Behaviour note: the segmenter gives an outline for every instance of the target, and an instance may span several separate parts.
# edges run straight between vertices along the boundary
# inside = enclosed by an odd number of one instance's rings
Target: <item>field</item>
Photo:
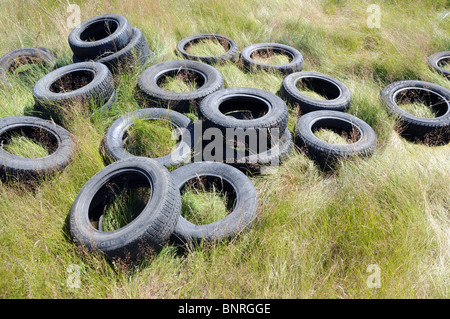
[[[320,0],[228,1],[211,0],[165,1],[72,0],[80,7],[81,21],[99,14],[120,13],[144,33],[149,47],[155,54],[149,64],[137,70],[116,75],[115,82],[118,97],[110,113],[74,109],[65,115],[63,124],[73,135],[76,145],[76,154],[71,164],[62,172],[35,185],[29,185],[16,181],[0,184],[0,298],[281,298],[450,298],[450,145],[430,146],[405,140],[395,131],[396,123],[379,101],[380,90],[393,81],[410,79],[433,82],[450,90],[450,81],[429,69],[425,58],[435,52],[450,50],[450,2],[446,0],[405,1],[401,0],[377,1],[380,11],[379,27],[371,27],[371,1]],[[144,68],[156,63],[181,58],[175,51],[177,42],[186,36],[205,32],[224,34],[235,40],[241,49],[253,43],[278,42],[297,48],[304,56],[304,70],[321,72],[338,78],[350,88],[354,98],[348,112],[362,119],[374,128],[378,137],[377,151],[371,158],[343,161],[333,171],[324,172],[300,151],[294,148],[287,160],[272,174],[251,177],[259,195],[258,218],[254,228],[230,241],[183,250],[168,244],[158,253],[132,266],[121,263],[111,263],[101,256],[84,251],[74,245],[66,221],[72,204],[82,186],[106,164],[98,150],[106,129],[121,114],[144,107],[135,97],[137,81]],[[72,63],[72,53],[67,41],[73,16],[65,0],[20,1],[0,1],[0,56],[15,48],[38,46],[49,48],[56,54],[58,67]],[[0,87],[0,117],[22,115],[33,108],[32,85],[49,70],[32,68],[25,77],[17,72],[8,76],[11,85]],[[234,63],[216,66],[223,76],[226,87],[253,87],[277,93],[284,78],[278,73],[260,71],[250,74]],[[183,209],[200,212],[212,207],[215,214],[223,214],[224,204],[216,193],[211,199],[190,189],[183,197]],[[45,150],[28,140],[17,137],[8,145],[9,151],[28,156],[45,156]],[[298,116],[296,108],[288,104],[290,111],[289,129],[293,129]],[[189,90],[184,83],[169,83],[171,90]],[[73,286],[73,268],[80,271],[80,282]],[[162,130],[157,139],[162,146],[168,139]],[[165,147],[155,147],[154,152],[165,152]],[[208,220],[207,216],[198,216],[199,221]]]

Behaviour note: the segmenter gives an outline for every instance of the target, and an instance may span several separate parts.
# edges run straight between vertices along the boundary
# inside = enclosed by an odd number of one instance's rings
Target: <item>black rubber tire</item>
[[[386,108],[389,113],[397,119],[400,125],[399,130],[401,135],[411,140],[419,141],[431,144],[445,144],[449,142],[450,138],[450,90],[436,84],[422,81],[409,80],[407,81],[400,81],[392,83],[387,86],[381,91],[380,96],[382,103]],[[424,118],[415,116],[400,108],[396,101],[396,97],[401,91],[410,89],[422,90],[426,92],[431,93],[441,99],[441,102],[438,102],[439,106],[437,109],[437,117],[433,118]]]
[[[34,61],[38,61],[42,63],[46,67],[49,69],[53,68],[55,64],[55,57],[52,51],[46,48],[38,47],[32,47],[28,48],[21,48],[13,50],[7,53],[0,58],[0,78],[6,75],[17,60],[26,59],[28,63],[34,63]]]
[[[217,34],[207,33],[203,33],[190,36],[183,39],[178,43],[177,48],[178,52],[182,54],[181,55],[190,60],[199,60],[205,63],[209,64],[222,63],[228,61],[235,62],[239,57],[239,48],[235,41],[228,37],[223,35]],[[227,51],[225,53],[215,56],[198,56],[187,53],[187,47],[203,40],[207,40],[209,39],[218,40]]]
[[[251,70],[280,71],[283,74],[289,74],[295,72],[300,72],[303,68],[304,63],[302,54],[296,49],[292,47],[283,44],[273,43],[258,43],[245,47],[241,52],[241,59],[243,64],[246,69]],[[252,57],[253,53],[261,50],[271,50],[275,52],[279,52],[290,56],[291,60],[288,64],[280,65],[272,65],[256,62]]]
[[[176,148],[168,155],[153,159],[166,167],[178,166],[191,156],[191,150],[192,136],[191,131],[193,123],[184,115],[172,110],[160,108],[149,108],[145,109],[140,109],[129,113],[122,116],[111,125],[106,132],[103,142],[105,153],[107,157],[110,161],[116,161],[134,156],[125,149],[124,142],[124,138],[125,134],[134,123],[132,119],[136,118],[144,120],[155,119],[164,119],[176,127],[178,134],[181,138]]]
[[[6,151],[0,146],[0,176],[7,178],[11,176],[24,180],[43,177],[51,175],[63,169],[71,162],[74,151],[74,145],[70,133],[66,130],[53,122],[34,117],[26,116],[16,116],[14,117],[8,117],[0,119],[0,145],[4,144],[3,136],[8,132],[16,130],[34,130],[32,138],[37,139],[42,136],[42,131],[50,135],[55,141],[57,145],[53,145],[54,152],[45,157],[39,158],[25,158],[14,155]]]
[[[254,154],[246,154],[240,157],[233,156],[233,158],[225,157],[225,162],[236,167],[240,168],[242,170],[249,171],[253,173],[260,173],[262,167],[271,166],[277,166],[287,159],[292,148],[293,144],[292,135],[287,127],[283,134],[279,138],[278,143],[274,146],[265,151]],[[224,153],[226,156],[226,149]]]
[[[441,51],[443,52],[438,52],[431,55],[427,58],[427,61],[430,67],[438,73],[446,77],[446,78],[450,79],[450,71],[446,70],[445,69],[441,67],[441,61],[446,60],[448,60],[447,63],[450,63],[450,51]]]
[[[375,152],[377,145],[377,137],[375,131],[364,121],[350,114],[337,111],[323,110],[309,113],[300,117],[296,123],[295,134],[295,143],[306,152],[309,157],[315,160],[321,167],[332,167],[339,159],[347,159],[355,157],[371,156]],[[355,143],[341,145],[328,143],[320,139],[314,135],[314,129],[322,127],[350,132],[355,129],[359,134],[359,138]]]
[[[36,83],[33,89],[33,94],[35,101],[35,110],[40,111],[45,111],[56,110],[60,107],[64,107],[76,101],[80,101],[84,104],[89,104],[93,102],[99,105],[107,104],[115,93],[113,76],[108,68],[103,64],[95,62],[84,62],[69,65],[59,68],[47,74]],[[66,92],[55,92],[50,88],[60,79],[71,74],[76,74],[79,72],[85,72],[91,74],[92,80],[87,84],[75,90]]]
[[[114,74],[124,69],[132,69],[137,66],[143,65],[154,53],[149,49],[145,38],[141,30],[132,27],[133,33],[130,42],[123,48],[116,52],[108,54],[107,56],[100,56],[93,59],[86,58],[84,59],[73,54],[73,62],[77,63],[91,60],[105,64]]]
[[[178,111],[187,111],[192,107],[196,107],[203,98],[224,87],[224,82],[222,76],[218,70],[211,66],[202,62],[187,60],[174,60],[160,63],[149,67],[142,73],[138,80],[138,86],[148,100],[155,103],[159,106],[167,108],[171,108]],[[189,92],[178,93],[165,90],[159,86],[158,82],[164,74],[168,74],[172,72],[178,72],[183,70],[192,71],[200,75],[204,81],[202,85],[196,90]]]
[[[308,72],[298,72],[290,74],[284,78],[280,91],[280,95],[289,103],[293,105],[298,105],[302,114],[320,110],[332,110],[344,112],[348,109],[352,100],[352,93],[346,85],[337,79],[325,74],[314,72]],[[305,79],[310,79],[314,80],[310,83],[312,90],[331,99],[321,100],[310,97],[302,93],[297,87],[297,83]]]
[[[132,29],[128,20],[123,16],[116,14],[105,14],[90,18],[84,21],[79,25],[73,29],[69,35],[68,40],[73,53],[80,58],[95,58],[109,52],[116,52],[125,47],[129,43],[132,36]],[[85,41],[91,36],[99,32],[107,33],[109,32],[104,28],[107,23],[106,29],[111,23],[116,27],[112,33],[97,40],[91,41]]]
[[[178,244],[193,244],[203,242],[214,242],[232,238],[252,227],[257,216],[257,193],[252,183],[247,176],[237,169],[227,164],[216,162],[196,162],[181,167],[171,172],[171,176],[175,184],[181,191],[186,182],[193,179],[204,176],[214,177],[226,182],[232,187],[236,195],[236,201],[233,210],[224,218],[218,221],[208,224],[200,225],[196,225],[190,222],[180,215],[174,231],[171,237],[171,241]]]
[[[228,88],[216,92],[208,96],[200,103],[199,110],[199,116],[204,122],[204,130],[212,127],[219,128],[225,138],[228,128],[248,130],[252,129],[256,130],[257,136],[263,133],[270,137],[270,131],[275,128],[282,132],[286,130],[288,119],[288,109],[285,102],[279,97],[274,94],[263,90],[252,88]],[[225,115],[227,103],[231,100],[236,100],[247,106],[253,107],[254,111],[260,112],[263,104],[267,111],[264,115],[253,119],[240,119],[230,116]],[[225,109],[225,113],[222,113],[221,107]],[[230,103],[232,109],[235,104]],[[256,104],[250,104],[251,102]]]
[[[134,157],[112,163],[94,175],[83,187],[77,196],[70,211],[69,226],[74,240],[78,245],[83,246],[91,250],[100,250],[112,258],[117,257],[123,259],[136,260],[150,249],[156,252],[168,241],[174,229],[179,217],[181,209],[181,201],[180,192],[176,187],[167,169],[152,159],[140,157]],[[91,223],[90,219],[96,222],[103,214],[103,210],[108,193],[107,184],[119,177],[130,179],[130,188],[151,184],[151,197],[144,209],[136,218],[122,228],[108,232],[104,232],[96,229]],[[116,183],[119,188],[125,186],[126,180],[122,180],[122,184]]]

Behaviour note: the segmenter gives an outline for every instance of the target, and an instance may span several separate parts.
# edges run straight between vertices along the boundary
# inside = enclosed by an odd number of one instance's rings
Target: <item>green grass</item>
[[[214,187],[209,191],[204,188],[186,187],[182,193],[182,208],[181,215],[193,224],[200,225],[212,223],[218,221],[227,216],[229,212],[227,208],[227,196],[222,192]]]
[[[6,151],[12,154],[20,157],[31,158],[39,158],[48,156],[51,153],[44,146],[36,142],[24,135],[20,134],[15,134],[10,137],[8,142],[1,147]]]
[[[208,39],[210,40],[206,40],[198,41],[197,43],[190,45],[187,51],[189,54],[197,56],[217,56],[222,54],[226,52],[225,48],[224,47],[220,42],[220,41],[213,39]]]
[[[81,8],[82,20],[108,12],[121,13],[143,31],[150,49],[156,53],[150,64],[179,58],[175,52],[176,45],[183,37],[204,32],[224,34],[235,40],[241,49],[251,44],[263,42],[279,42],[296,48],[304,55],[304,70],[325,73],[342,80],[352,92],[353,100],[348,112],[362,119],[374,128],[378,137],[378,149],[371,158],[342,161],[332,172],[323,172],[301,152],[293,150],[288,160],[271,175],[250,177],[259,194],[257,222],[250,231],[226,242],[197,247],[180,254],[179,249],[169,244],[158,254],[147,258],[133,267],[118,263],[111,264],[102,256],[85,251],[74,244],[67,224],[67,217],[77,193],[92,176],[106,165],[99,151],[105,131],[119,116],[149,105],[136,99],[136,83],[144,68],[115,75],[117,99],[109,113],[99,111],[95,105],[89,110],[71,109],[64,113],[62,124],[72,133],[76,146],[76,153],[71,164],[62,172],[40,181],[34,188],[16,181],[0,182],[0,298],[389,298],[448,298],[450,294],[450,254],[449,145],[432,147],[409,142],[395,133],[396,124],[379,102],[379,92],[388,84],[396,80],[419,79],[450,88],[450,82],[429,68],[426,62],[427,55],[450,48],[450,24],[439,15],[449,5],[447,0],[399,1],[380,1],[381,29],[366,27],[368,1],[299,1],[288,0],[257,2],[252,0],[210,1],[96,1],[74,0]],[[54,50],[58,67],[71,63],[72,54],[66,40],[72,28],[67,27],[67,2],[59,0],[43,0],[38,3],[6,1],[0,2],[0,54],[24,46],[42,46]],[[33,106],[32,90],[34,83],[50,70],[33,67],[25,76],[19,72],[7,76],[11,84],[0,87],[0,117],[28,114]],[[282,74],[262,71],[247,73],[238,64],[226,63],[217,67],[224,79],[225,87],[253,87],[277,93],[283,80]],[[221,194],[191,190],[183,195],[184,210],[195,212],[201,223],[227,214]],[[154,127],[154,131],[146,129],[148,142],[137,147],[141,151],[158,146],[167,146],[168,129]],[[125,194],[108,208],[122,216],[133,210],[134,200]],[[373,264],[380,267],[381,288],[369,288],[367,267]],[[71,288],[67,281],[69,265],[80,266],[80,288]],[[288,105],[290,110],[288,127],[292,130],[298,117],[296,105]],[[126,224],[113,217],[105,226],[109,230]],[[34,147],[23,145],[17,148],[31,151]],[[194,119],[199,116],[194,109],[189,115]]]
[[[144,156],[153,158],[160,157],[170,154],[171,150],[176,145],[176,141],[173,138],[174,127],[168,121],[162,120],[148,120],[134,119],[134,124],[127,132],[127,137],[125,143],[125,149],[132,154],[138,156]]]

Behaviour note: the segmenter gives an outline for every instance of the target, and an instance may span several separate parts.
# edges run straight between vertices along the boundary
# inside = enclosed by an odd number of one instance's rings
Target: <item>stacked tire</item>
[[[346,113],[352,101],[352,93],[344,83],[331,76],[316,72],[296,72],[288,75],[283,81],[279,94],[292,105],[298,108],[300,115],[296,123],[295,132],[295,143],[302,150],[322,168],[327,169],[333,168],[339,160],[359,157],[370,156],[374,153],[377,143],[377,137],[374,131],[367,123],[353,115]],[[323,140],[313,133],[321,129],[327,129],[348,137],[349,144],[336,144]],[[320,95],[325,99],[308,96],[298,88],[301,87]]]
[[[130,69],[144,64],[154,54],[149,49],[145,38],[141,30],[131,26],[128,20],[123,16],[116,14],[105,14],[88,19],[84,21],[74,29],[69,35],[68,41],[73,53],[73,63],[88,61],[93,61],[105,64],[113,73],[117,72],[124,69]]]

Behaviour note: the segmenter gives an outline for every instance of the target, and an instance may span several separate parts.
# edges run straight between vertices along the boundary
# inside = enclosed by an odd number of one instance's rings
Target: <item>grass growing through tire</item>
[[[182,208],[181,215],[195,225],[203,225],[218,221],[226,217],[229,212],[227,208],[227,197],[220,191],[214,188],[209,191],[202,189],[198,189],[194,187],[186,187],[182,194]]]
[[[219,40],[215,39],[205,39],[207,40],[202,40],[189,46],[186,50],[189,54],[197,56],[217,56],[225,53],[227,51],[226,50]]]
[[[6,151],[16,156],[28,158],[41,158],[50,155],[49,151],[46,148],[32,140],[32,139],[20,134],[13,134],[10,138],[7,144],[2,145],[2,148]]]
[[[0,298],[342,298],[446,298],[450,297],[449,248],[450,221],[449,216],[449,145],[430,147],[405,141],[393,130],[395,122],[381,105],[379,99],[380,90],[393,81],[415,78],[435,83],[450,89],[449,81],[429,68],[425,61],[429,54],[447,49],[450,24],[438,14],[448,7],[447,1],[380,1],[381,28],[367,28],[367,3],[358,1],[333,2],[284,0],[256,5],[250,1],[190,1],[186,6],[177,1],[143,2],[139,0],[122,2],[105,0],[81,3],[81,20],[109,12],[121,13],[142,30],[155,56],[154,63],[178,58],[174,50],[180,38],[202,32],[215,32],[231,36],[241,48],[254,43],[279,42],[295,47],[304,55],[305,69],[328,74],[344,81],[352,92],[353,100],[348,112],[364,120],[376,130],[379,145],[374,156],[365,160],[343,161],[333,172],[323,173],[302,153],[294,151],[274,175],[251,177],[259,195],[258,220],[251,230],[230,241],[189,250],[182,254],[172,245],[165,246],[160,253],[133,267],[107,262],[102,256],[85,251],[73,244],[66,219],[76,196],[88,179],[105,166],[99,150],[104,133],[116,118],[130,111],[150,106],[135,99],[136,82],[143,70],[115,75],[118,97],[110,112],[74,113],[64,123],[73,136],[77,150],[72,162],[64,171],[39,182],[33,190],[16,181],[0,184]],[[0,27],[0,55],[18,47],[43,46],[55,51],[58,66],[70,64],[72,55],[67,45],[67,3],[55,0],[44,0],[35,5],[20,1],[0,1],[0,10],[4,13]],[[26,77],[9,75],[10,86],[2,86],[0,93],[0,117],[22,115],[33,107],[32,87],[49,69]],[[245,72],[236,64],[227,63],[216,67],[223,75],[226,87],[253,87],[277,93],[283,79],[280,74],[268,72]],[[369,266],[373,264],[380,266],[381,288],[368,288]],[[80,268],[80,288],[70,287],[70,264]],[[293,129],[298,115],[294,105],[290,105],[289,129]],[[200,207],[210,200],[195,198],[190,206]],[[234,10],[239,6],[247,10]]]
[[[127,151],[134,155],[155,158],[170,154],[171,150],[175,146],[177,141],[173,138],[174,126],[169,123],[168,121],[155,119],[148,120],[136,119],[133,120],[134,124],[127,132],[127,136],[125,142],[125,147]]]

